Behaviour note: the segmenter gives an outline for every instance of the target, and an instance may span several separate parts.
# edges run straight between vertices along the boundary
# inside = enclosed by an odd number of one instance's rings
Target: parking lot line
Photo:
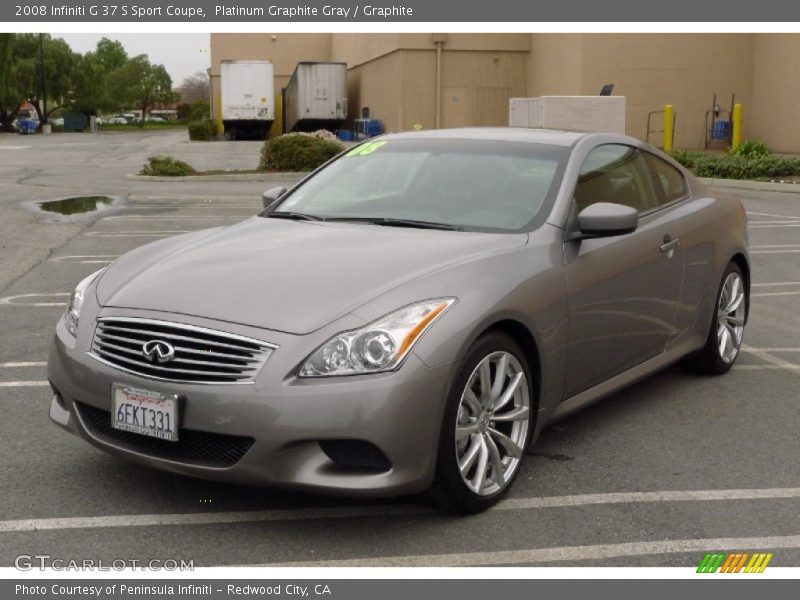
[[[799,366],[774,356],[766,351],[762,349],[755,348],[745,344],[741,344],[741,349],[762,359],[763,361],[780,368],[797,373],[800,373],[800,368]]]
[[[109,232],[101,232],[93,231],[85,233],[84,235],[90,237],[166,237],[183,233],[188,233],[196,230],[161,230],[159,231],[139,231]]]
[[[123,215],[104,217],[103,220],[120,222],[131,221],[159,221],[174,220],[178,221],[191,220],[240,220],[252,215],[249,213],[246,215],[204,215],[196,216],[192,215],[176,216],[161,216],[156,214],[142,215]]]
[[[11,381],[7,382],[0,382],[0,387],[46,387],[50,385],[48,381]]]
[[[349,506],[297,509],[280,509],[256,511],[115,515],[104,516],[28,519],[0,521],[0,533],[52,530],[86,529],[118,527],[207,525],[216,524],[265,522],[277,521],[375,517],[434,514],[438,511],[422,505],[397,504]],[[688,501],[739,501],[773,499],[800,498],[800,488],[765,488],[760,489],[700,490],[608,493],[505,499],[495,506],[491,511],[526,510],[592,505]]]
[[[760,283],[756,283],[752,284],[752,287],[768,287],[783,286],[800,285],[800,282],[796,282],[776,282]]]
[[[71,262],[83,264],[109,264],[119,257],[119,255],[64,255],[66,256],[61,256],[50,258],[51,261],[56,262]]]
[[[753,215],[770,217],[789,220],[800,220],[800,216],[779,215],[771,213],[767,213],[751,211],[747,211],[747,215]]]
[[[785,296],[789,296],[800,295],[800,290],[794,291],[769,292],[752,293],[750,297],[766,297]]]
[[[31,307],[31,306],[38,307],[65,306],[66,302],[28,302],[27,299],[39,297],[68,297],[72,294],[68,292],[60,292],[58,293],[33,293],[16,295],[0,298],[0,305],[11,305]]]
[[[0,364],[0,368],[16,368],[35,367],[39,367],[46,366],[47,362],[5,362]]]
[[[747,549],[751,550],[789,548],[800,548],[800,535],[758,537],[686,539],[577,546],[458,553],[378,557],[272,563],[256,565],[235,565],[250,567],[405,567],[487,566],[603,559],[633,556],[703,552]]]

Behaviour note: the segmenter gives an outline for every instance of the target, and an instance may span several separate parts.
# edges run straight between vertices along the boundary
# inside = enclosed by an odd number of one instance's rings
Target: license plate
[[[111,426],[116,429],[170,441],[178,441],[177,416],[177,396],[128,386],[120,384],[114,384],[112,388],[112,410]]]

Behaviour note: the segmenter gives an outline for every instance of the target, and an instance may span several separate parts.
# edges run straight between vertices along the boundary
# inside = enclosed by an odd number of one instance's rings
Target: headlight
[[[455,298],[442,298],[420,302],[400,309],[359,329],[340,333],[332,338],[315,351],[301,367],[298,373],[299,377],[313,377],[351,375],[390,371],[398,367],[424,332],[455,302]]]
[[[80,281],[71,295],[67,308],[65,325],[68,332],[77,338],[77,329],[85,292],[88,287],[105,269],[100,269]]]

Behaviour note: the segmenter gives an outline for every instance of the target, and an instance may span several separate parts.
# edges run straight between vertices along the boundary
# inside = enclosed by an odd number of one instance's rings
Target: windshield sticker
[[[378,141],[376,142],[372,142],[357,146],[347,153],[346,156],[366,156],[371,154],[388,143],[387,141]]]

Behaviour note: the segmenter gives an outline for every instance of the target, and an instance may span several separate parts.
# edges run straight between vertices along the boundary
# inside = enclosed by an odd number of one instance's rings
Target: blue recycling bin
[[[731,122],[728,120],[718,120],[713,123],[711,135],[712,141],[725,141],[730,138],[731,126]]]
[[[20,119],[18,123],[19,130],[19,134],[23,135],[27,135],[34,134],[37,128],[37,124],[34,120],[30,119]]]

